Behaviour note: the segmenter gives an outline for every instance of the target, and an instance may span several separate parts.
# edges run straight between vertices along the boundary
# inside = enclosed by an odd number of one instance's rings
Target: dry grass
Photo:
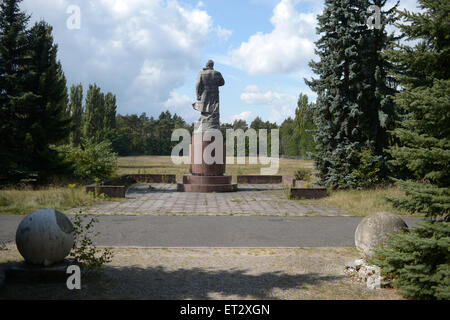
[[[395,208],[388,202],[384,199],[388,196],[393,197],[403,197],[406,195],[402,190],[395,186],[388,186],[390,187],[379,188],[368,190],[350,190],[332,191],[329,197],[324,200],[326,202],[331,205],[344,210],[355,216],[366,216],[378,212],[389,212],[401,215],[408,216],[413,215]]]
[[[118,158],[118,174],[146,173],[147,174],[151,173],[158,174],[162,173],[171,174],[176,174],[178,181],[182,181],[182,176],[189,173],[189,165],[175,165],[172,161],[170,156],[137,156],[135,157],[122,157]],[[296,170],[300,168],[313,168],[313,161],[306,160],[284,159],[280,159],[280,166],[278,175],[288,175],[293,176]],[[232,175],[235,182],[237,175],[246,175],[250,174],[259,175],[261,167],[270,167],[267,165],[250,165],[247,160],[245,165],[241,164],[227,165],[226,168],[226,174]]]
[[[0,190],[0,214],[27,214],[39,209],[46,208],[53,208],[61,211],[66,209],[83,206],[90,205],[99,200],[94,199],[92,195],[86,193],[84,187],[77,187],[73,188],[65,187],[47,187],[34,190],[30,188],[20,189],[14,189]]]
[[[277,299],[297,300],[324,299],[330,300],[343,299],[359,300],[364,299],[401,299],[396,290],[391,289],[369,290],[363,284],[353,281],[344,275],[345,263],[360,256],[355,248],[284,248],[256,249],[234,248],[186,249],[124,248],[113,248],[114,256],[113,261],[105,266],[102,273],[96,277],[82,277],[82,290],[71,292],[65,287],[65,283],[7,283],[0,298],[9,299],[190,299]],[[0,267],[7,262],[22,260],[15,247],[9,245],[9,250],[0,253]]]
[[[331,191],[327,198],[315,200],[295,200],[301,203],[310,204],[319,204],[317,203],[327,204],[345,211],[349,213],[351,216],[364,217],[379,212],[389,212],[403,216],[418,216],[415,214],[399,210],[393,207],[391,203],[388,202],[384,199],[388,196],[393,197],[402,197],[406,195],[402,190],[395,186],[389,186],[387,187],[383,187],[367,190],[341,190]]]

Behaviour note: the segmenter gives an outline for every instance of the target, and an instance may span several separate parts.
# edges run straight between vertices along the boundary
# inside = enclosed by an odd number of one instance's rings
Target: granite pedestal
[[[207,164],[203,158],[204,150],[215,140],[209,141],[204,141],[200,136],[194,135],[192,138],[192,143],[190,146],[190,175],[184,175],[183,182],[177,184],[177,190],[181,192],[200,192],[204,193],[221,192],[232,192],[237,191],[237,184],[232,182],[232,176],[228,175],[224,175],[225,171],[225,148],[223,154],[223,159],[222,163],[217,163]]]

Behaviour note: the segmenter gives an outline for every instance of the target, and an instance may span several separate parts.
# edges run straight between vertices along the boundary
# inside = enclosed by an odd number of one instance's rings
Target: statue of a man
[[[214,70],[214,62],[210,60],[206,63],[206,67],[199,73],[196,85],[197,102],[192,105],[194,109],[201,112],[201,116],[196,126],[196,130],[205,131],[212,129],[220,129],[219,99],[219,87],[224,85],[225,82],[220,72]]]

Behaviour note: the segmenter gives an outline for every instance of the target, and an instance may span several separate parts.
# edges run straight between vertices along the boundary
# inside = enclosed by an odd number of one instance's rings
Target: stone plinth
[[[204,152],[207,147],[214,142],[214,138],[212,141],[204,141],[201,136],[194,134],[192,138],[192,143],[190,146],[190,173],[194,175],[205,176],[222,176],[225,172],[225,148],[223,148],[223,156],[222,163],[207,164],[203,158]]]
[[[277,175],[238,175],[237,177],[237,181],[238,183],[249,184],[281,184],[283,181],[283,176]]]
[[[323,198],[327,196],[327,189],[322,187],[312,187],[308,188],[304,187],[297,187],[293,188],[290,188],[290,198],[295,199],[316,199]]]
[[[202,140],[201,136],[195,135],[192,138],[192,143],[190,146],[190,175],[184,175],[182,183],[178,183],[177,190],[181,192],[200,192],[204,193],[221,192],[230,192],[237,191],[237,184],[232,183],[232,176],[224,175],[225,171],[225,149],[223,146],[223,158],[222,163],[216,163],[208,164],[203,157],[205,149],[207,149],[210,144],[214,143],[214,139],[211,141],[206,141]],[[212,157],[216,156],[213,152]]]

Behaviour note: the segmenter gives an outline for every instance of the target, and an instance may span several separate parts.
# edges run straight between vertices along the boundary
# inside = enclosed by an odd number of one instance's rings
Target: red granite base
[[[177,190],[181,192],[198,192],[202,193],[225,192],[232,192],[237,191],[237,184],[232,183],[232,176],[224,175],[225,169],[225,149],[224,147],[223,163],[206,164],[200,155],[200,159],[195,159],[195,150],[202,156],[205,149],[212,142],[208,141],[203,141],[199,137],[194,135],[192,139],[192,143],[190,146],[190,157],[191,161],[190,170],[191,175],[184,175],[182,183],[178,183]]]
[[[191,192],[208,193],[219,192],[217,193],[226,192],[233,192],[237,191],[237,185],[236,183],[228,184],[190,184],[178,183],[177,188],[178,191],[183,192]]]

